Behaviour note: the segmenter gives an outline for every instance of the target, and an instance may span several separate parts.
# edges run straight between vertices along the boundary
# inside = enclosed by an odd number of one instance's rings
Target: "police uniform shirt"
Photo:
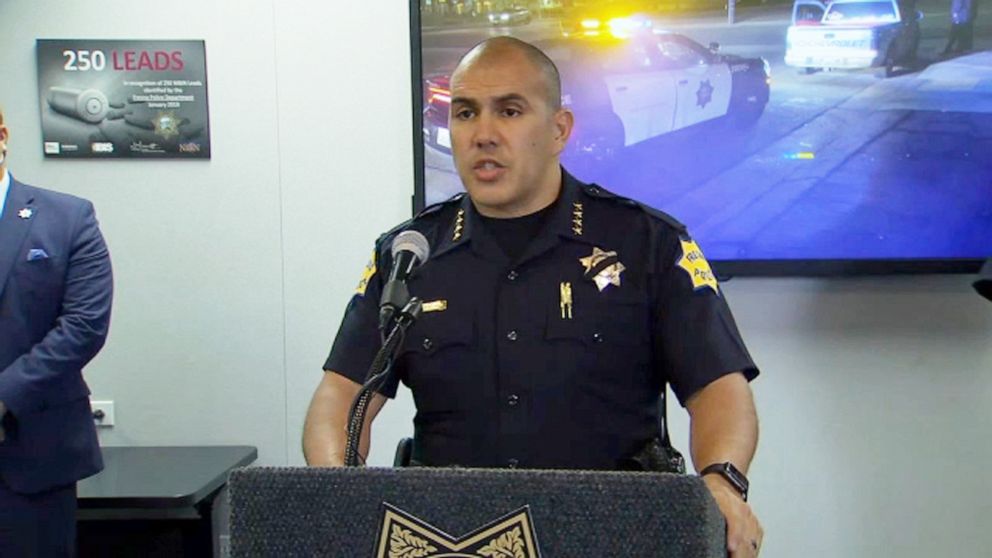
[[[402,230],[419,230],[431,243],[432,255],[408,279],[410,294],[424,300],[424,313],[409,331],[394,365],[395,378],[379,391],[392,398],[400,380],[411,389],[416,404],[414,461],[435,466],[613,469],[658,434],[658,398],[667,381],[681,402],[715,379],[740,370],[749,380],[758,375],[709,266],[681,224],[664,214],[575,179],[563,172],[563,190],[542,228],[517,260],[511,262],[482,224],[468,196],[462,195],[434,206],[380,238],[354,298],[350,302],[324,368],[361,383],[380,344],[377,303],[389,270],[391,239]]]

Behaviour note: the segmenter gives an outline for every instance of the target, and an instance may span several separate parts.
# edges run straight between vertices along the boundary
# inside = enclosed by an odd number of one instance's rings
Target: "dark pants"
[[[75,516],[77,504],[75,484],[38,494],[26,495],[15,493],[0,478],[0,558],[72,558],[75,554],[76,521]]]
[[[952,24],[950,33],[948,43],[944,51],[945,54],[960,53],[970,51],[973,47],[973,20],[967,23],[957,24]]]

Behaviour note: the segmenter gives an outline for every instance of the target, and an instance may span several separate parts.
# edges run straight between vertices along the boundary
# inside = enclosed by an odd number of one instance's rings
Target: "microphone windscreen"
[[[419,232],[414,230],[408,230],[402,232],[394,238],[392,245],[392,254],[394,258],[402,251],[409,251],[413,253],[421,263],[426,261],[430,253],[430,248],[429,243],[425,236]]]

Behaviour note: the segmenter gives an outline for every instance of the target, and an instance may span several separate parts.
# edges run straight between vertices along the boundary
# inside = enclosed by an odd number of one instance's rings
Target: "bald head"
[[[452,81],[458,79],[459,74],[471,68],[523,59],[535,69],[541,77],[544,86],[546,101],[553,112],[561,108],[561,81],[559,72],[553,61],[543,52],[531,44],[516,38],[507,36],[501,36],[488,39],[478,44],[462,57],[452,75]]]

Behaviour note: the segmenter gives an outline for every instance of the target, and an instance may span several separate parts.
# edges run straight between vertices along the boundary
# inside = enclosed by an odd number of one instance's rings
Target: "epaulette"
[[[450,205],[456,203],[460,203],[462,199],[467,193],[461,192],[445,200],[429,205],[419,212],[412,218],[405,221],[380,235],[376,241],[377,245],[386,238],[408,228],[414,222],[426,216],[433,214]]]
[[[673,228],[680,233],[686,231],[686,226],[674,217],[660,210],[636,200],[621,196],[605,189],[604,187],[594,184],[586,184],[582,186],[584,192],[591,197],[600,199],[609,200],[624,206],[638,209],[651,216],[662,221]]]

